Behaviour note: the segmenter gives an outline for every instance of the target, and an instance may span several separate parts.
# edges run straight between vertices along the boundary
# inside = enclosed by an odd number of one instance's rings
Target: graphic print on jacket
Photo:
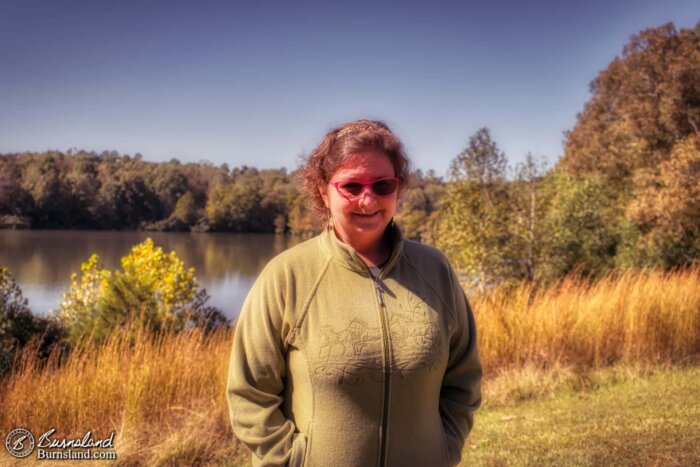
[[[354,385],[362,383],[368,379],[375,382],[383,382],[382,343],[382,331],[380,323],[371,327],[363,318],[353,317],[345,327],[339,330],[329,325],[324,325],[320,331],[320,343],[317,354],[318,359],[314,366],[315,375],[337,379],[339,385],[345,384]],[[406,373],[426,368],[433,370],[441,358],[442,344],[439,317],[438,313],[430,308],[424,301],[404,288],[404,299],[399,301],[399,307],[388,312],[389,341],[391,345],[392,363],[389,371],[391,377],[404,378]]]

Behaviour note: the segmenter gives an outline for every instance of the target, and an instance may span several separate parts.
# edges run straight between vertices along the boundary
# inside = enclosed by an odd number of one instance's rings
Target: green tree
[[[96,212],[94,204],[99,192],[100,183],[98,179],[98,166],[99,160],[95,154],[81,151],[76,153],[70,152],[65,159],[65,165],[68,167],[64,176],[67,189],[67,196],[61,201],[69,206],[70,216],[68,227],[79,227],[83,228],[93,226]]]
[[[512,275],[513,261],[509,257],[508,244],[510,239],[508,229],[504,221],[509,213],[509,196],[506,180],[506,158],[491,138],[488,128],[481,128],[470,138],[468,147],[453,160],[450,169],[450,182],[442,199],[441,206],[442,214],[437,226],[436,243],[451,259],[456,268],[462,271],[472,283],[482,289],[495,280]]]
[[[519,264],[519,270],[513,272],[513,276],[530,280],[541,280],[543,271],[541,267],[544,261],[545,247],[545,239],[549,233],[544,221],[549,203],[548,195],[542,188],[542,181],[546,172],[546,163],[542,160],[538,160],[531,154],[527,154],[524,162],[516,167],[514,180],[508,185],[510,204],[510,215],[502,220],[508,227],[510,235],[509,246],[514,261],[513,265]]]
[[[115,174],[101,185],[99,196],[99,210],[104,226],[123,229],[135,229],[147,222],[159,220],[160,214],[160,205],[157,197],[151,190],[142,176],[131,172],[126,172],[119,178]]]
[[[188,226],[194,225],[197,219],[197,209],[194,197],[191,192],[188,191],[181,196],[176,203],[173,215],[177,220]]]
[[[274,177],[265,177],[256,169],[245,167],[234,169],[231,178],[213,187],[207,202],[206,212],[209,223],[214,230],[224,230],[240,232],[275,232],[275,218],[285,210],[284,204],[284,196],[275,192],[275,182]]]
[[[167,218],[173,213],[177,202],[188,189],[187,178],[181,171],[179,164],[175,164],[171,162],[170,163],[158,165],[153,167],[151,177],[152,178],[153,192],[159,201],[160,211],[159,218]]]
[[[29,226],[31,223],[30,213],[34,211],[31,197],[21,185],[21,171],[18,165],[15,157],[0,158],[0,228],[19,226]]]
[[[601,177],[591,176],[575,176],[559,167],[547,174],[542,187],[543,197],[548,200],[543,222],[542,247],[543,251],[538,278],[552,280],[573,271],[588,275],[596,275],[616,265],[616,256],[621,245],[624,226],[621,206],[617,202],[615,190]]]
[[[305,194],[301,192],[297,192],[290,205],[287,224],[290,232],[294,235],[305,237],[313,235],[322,231],[325,226],[310,206],[307,198]]]
[[[399,208],[395,218],[403,230],[405,236],[414,240],[431,241],[431,217],[436,210],[441,197],[445,189],[445,183],[430,170],[425,176],[420,169],[412,172],[408,188],[403,191],[399,198]]]
[[[59,161],[59,157],[56,153],[50,152],[35,158],[24,158],[21,188],[31,196],[33,210],[31,214],[33,219],[32,225],[41,228],[60,227],[70,223],[66,221],[70,214],[63,203],[66,197],[66,189],[61,177],[61,165]]]

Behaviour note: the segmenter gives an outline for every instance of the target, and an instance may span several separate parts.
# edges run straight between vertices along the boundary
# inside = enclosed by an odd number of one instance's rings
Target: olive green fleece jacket
[[[444,256],[432,247],[403,239],[400,230],[392,223],[387,231],[393,247],[390,258],[376,278],[353,249],[339,240],[331,229],[280,254],[268,263],[254,284],[244,304],[236,328],[230,362],[227,393],[234,435],[251,449],[253,465],[328,466],[452,466],[460,461],[463,443],[473,424],[473,412],[480,404],[481,367],[477,351],[474,316],[455,274]]]

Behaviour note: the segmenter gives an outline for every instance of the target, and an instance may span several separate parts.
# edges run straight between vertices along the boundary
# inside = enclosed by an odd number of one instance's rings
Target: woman
[[[404,239],[393,221],[399,190],[406,186],[410,166],[399,140],[383,122],[359,120],[330,131],[301,168],[302,183],[314,206],[329,223],[324,233],[278,255],[266,266],[247,297],[237,325],[229,369],[228,398],[234,434],[252,450],[253,465],[359,466],[454,465],[460,460],[463,443],[473,423],[473,411],[479,406],[481,373],[472,312],[452,268],[442,254],[434,248]]]

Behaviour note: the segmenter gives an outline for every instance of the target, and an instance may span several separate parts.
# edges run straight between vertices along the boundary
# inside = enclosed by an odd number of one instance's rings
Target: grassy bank
[[[596,388],[655,378],[656,373],[667,364],[687,364],[700,356],[700,273],[698,269],[671,273],[649,271],[607,277],[593,284],[570,278],[540,292],[525,284],[513,292],[497,291],[471,300],[477,317],[481,355],[486,369],[484,408],[477,416],[477,429],[470,442],[475,443],[479,462],[501,464],[505,459],[497,456],[515,452],[508,442],[519,430],[507,431],[511,425],[541,421],[542,425],[524,425],[520,434],[538,440],[538,433],[548,433],[541,442],[553,451],[576,445],[552,430],[566,424],[565,413],[579,410],[574,407],[580,393],[596,400],[598,417],[572,419],[571,438],[588,428],[644,394],[623,388],[618,397],[602,398]],[[99,437],[115,431],[120,464],[220,464],[243,460],[244,449],[233,437],[229,426],[224,390],[232,333],[220,331],[206,338],[196,330],[178,335],[150,336],[139,332],[116,332],[106,344],[98,348],[87,345],[79,346],[61,366],[55,357],[43,366],[28,352],[15,373],[0,384],[0,433],[22,426],[38,434],[53,427],[63,436],[81,436],[90,429]],[[605,431],[600,427],[579,439],[599,443],[627,445],[621,431]],[[677,405],[665,408],[672,415],[685,404],[698,404],[697,396],[678,394]],[[534,446],[523,440],[524,452],[516,461],[542,458]],[[498,425],[511,406],[518,407],[511,424]],[[652,404],[661,390],[652,384],[650,398],[639,406]],[[679,436],[691,435],[692,425],[678,425]],[[626,425],[632,427],[640,414],[633,411]],[[612,451],[621,462],[627,454],[621,449]],[[648,423],[649,430],[663,431],[663,425]],[[597,458],[580,457],[582,463],[597,462]],[[605,433],[612,438],[604,440],[595,433]],[[587,410],[584,403],[579,409],[582,418]],[[0,462],[10,459],[3,451]]]
[[[597,372],[587,387],[569,390],[563,389],[529,401],[486,407],[478,413],[475,426],[464,450],[462,465],[497,466],[556,465],[560,466],[613,465],[636,465],[681,466],[700,464],[700,366],[681,368],[649,367],[642,371],[629,367]]]

